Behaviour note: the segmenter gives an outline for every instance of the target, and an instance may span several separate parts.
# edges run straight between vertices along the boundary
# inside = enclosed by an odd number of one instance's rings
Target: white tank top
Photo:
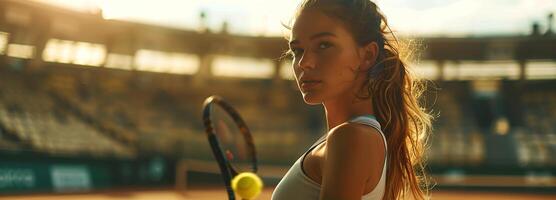
[[[326,140],[326,133],[312,145],[292,166],[284,176],[274,190],[272,196],[271,200],[315,200],[319,199],[321,186],[306,175],[303,171],[302,166],[302,162],[307,153]],[[386,147],[385,151],[386,152],[381,177],[378,183],[372,191],[362,196],[361,200],[382,200],[385,191],[387,158],[388,151]],[[387,146],[386,139],[377,120],[371,115],[364,116],[359,116],[348,121],[368,125],[376,129],[381,135],[384,141],[385,147]]]

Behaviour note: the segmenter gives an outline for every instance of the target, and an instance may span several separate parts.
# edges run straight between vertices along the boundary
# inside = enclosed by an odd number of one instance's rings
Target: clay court
[[[227,199],[226,193],[223,188],[211,187],[191,187],[184,195],[171,189],[166,189],[142,191],[121,191],[117,192],[113,191],[99,192],[80,194],[51,194],[24,195],[0,197],[0,199],[13,200],[72,200],[74,199],[85,200],[158,200],[162,199],[167,200],[204,200]],[[484,192],[462,191],[446,191],[434,191],[432,194],[432,199],[441,200],[461,200],[484,199],[525,200],[548,200],[555,199],[556,195],[552,194],[511,193],[509,192]],[[262,200],[270,199],[273,188],[265,188],[262,193],[257,199]]]

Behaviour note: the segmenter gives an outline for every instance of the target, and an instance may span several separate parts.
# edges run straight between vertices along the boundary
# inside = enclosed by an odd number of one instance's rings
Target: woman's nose
[[[311,56],[310,53],[306,52],[305,52],[299,60],[298,65],[300,69],[304,71],[312,69],[315,67],[314,56]]]

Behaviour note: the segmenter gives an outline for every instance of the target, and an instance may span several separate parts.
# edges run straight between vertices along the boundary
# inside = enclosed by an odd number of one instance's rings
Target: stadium
[[[104,19],[101,14],[91,14],[31,1],[6,0],[0,2],[0,199],[225,199],[225,190],[204,131],[201,112],[204,99],[214,93],[224,97],[241,113],[252,132],[259,162],[259,173],[266,186],[260,199],[269,199],[273,188],[300,154],[327,129],[322,107],[304,105],[291,71],[291,59],[282,56],[288,47],[283,37],[249,36],[229,33],[224,26],[219,32],[207,29],[187,30],[136,22]],[[415,63],[417,72],[431,81],[422,101],[436,116],[428,157],[427,169],[434,184],[432,195],[440,199],[552,199],[556,193],[556,36],[552,28],[542,32],[536,24],[528,35],[502,35],[471,37],[420,37],[408,38],[422,48]]]

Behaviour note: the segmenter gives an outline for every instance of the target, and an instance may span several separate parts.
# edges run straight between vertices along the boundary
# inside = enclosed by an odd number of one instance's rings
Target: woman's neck
[[[371,99],[359,99],[354,97],[352,98],[340,98],[335,100],[329,101],[323,103],[325,110],[328,131],[341,124],[347,121],[356,116],[367,115],[374,115]]]

